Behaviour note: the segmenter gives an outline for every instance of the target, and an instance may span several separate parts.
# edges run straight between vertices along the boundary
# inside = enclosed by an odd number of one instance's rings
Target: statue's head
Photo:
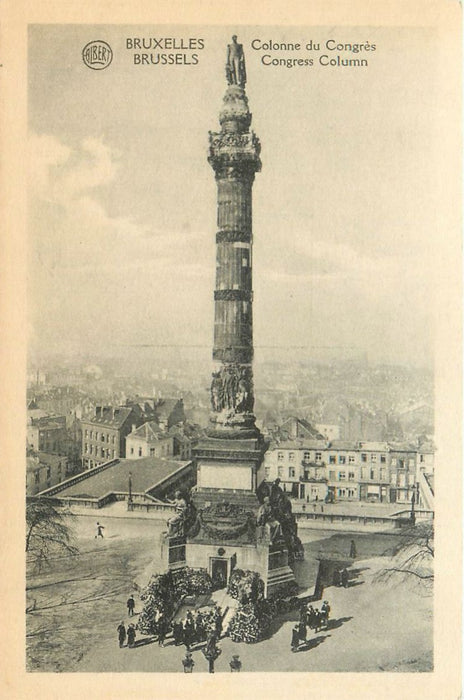
[[[175,493],[175,497],[177,498],[181,498],[182,495],[180,491],[178,489]]]
[[[237,35],[233,35],[232,38],[232,39],[235,43],[237,40]]]

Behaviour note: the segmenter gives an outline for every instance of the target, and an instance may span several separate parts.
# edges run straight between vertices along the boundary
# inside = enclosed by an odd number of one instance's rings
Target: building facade
[[[68,458],[64,456],[52,454],[31,452],[26,459],[26,493],[29,497],[35,495],[48,488],[60,483],[67,478],[69,470]]]
[[[82,457],[84,469],[90,469],[110,460],[126,456],[126,437],[135,428],[139,427],[143,422],[142,412],[134,407],[121,406],[117,407],[97,406],[94,418],[81,420],[82,432]]]
[[[137,428],[133,427],[132,431],[126,436],[126,457],[129,459],[137,459],[151,456],[160,458],[167,457],[171,457],[174,453],[174,438],[166,434],[159,426],[156,422],[152,421],[144,424]]]
[[[263,478],[270,483],[279,477],[283,489],[293,498],[309,501],[317,500],[350,501],[365,501],[375,503],[410,503],[417,488],[418,476],[418,448],[412,445],[381,442],[362,442],[310,440],[284,442],[272,445],[265,455],[263,466]]]
[[[69,442],[65,416],[52,416],[46,415],[34,416],[33,413],[40,413],[40,411],[29,411],[27,430],[27,447],[38,452],[45,452],[51,454],[67,454]]]

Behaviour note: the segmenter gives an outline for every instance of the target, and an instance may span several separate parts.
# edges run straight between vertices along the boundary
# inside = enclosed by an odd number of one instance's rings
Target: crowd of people
[[[314,608],[311,604],[303,605],[300,609],[300,617],[299,622],[295,624],[292,630],[291,645],[292,652],[296,652],[302,645],[306,646],[307,638],[308,628],[316,633],[322,629],[327,627],[331,608],[327,600],[324,600],[320,610]]]
[[[195,613],[189,610],[184,619],[175,621],[171,625],[174,642],[176,646],[184,644],[188,651],[192,646],[210,640],[213,635],[217,641],[222,636],[223,619],[223,615],[220,607],[216,604],[214,607],[206,611],[197,610]]]
[[[215,604],[212,608],[205,610],[188,611],[183,619],[171,620],[162,614],[157,614],[155,621],[156,636],[159,646],[164,646],[166,637],[171,636],[176,646],[185,645],[187,652],[193,646],[206,642],[206,646],[212,647],[221,637],[223,629],[223,614],[219,605]],[[117,627],[119,646],[123,648],[127,636],[127,646],[132,648],[135,644],[136,626],[132,623],[128,625],[127,630],[123,622]],[[133,616],[135,603],[132,595],[127,602],[129,616]]]

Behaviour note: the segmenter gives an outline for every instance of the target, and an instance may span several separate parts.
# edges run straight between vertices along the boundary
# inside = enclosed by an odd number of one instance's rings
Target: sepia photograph
[[[431,23],[245,23],[171,22],[165,22],[28,22],[26,29],[25,254],[24,483],[24,600],[25,674],[161,674],[268,674],[297,680],[300,674],[371,674],[371,678],[433,677],[440,665],[436,636],[443,620],[435,584],[444,585],[434,560],[444,561],[440,472],[447,471],[446,491],[460,490],[452,424],[448,451],[443,439],[442,325],[436,322],[450,246],[440,240],[457,228],[443,217],[444,134],[443,31]],[[455,582],[459,580],[460,551],[456,550]]]

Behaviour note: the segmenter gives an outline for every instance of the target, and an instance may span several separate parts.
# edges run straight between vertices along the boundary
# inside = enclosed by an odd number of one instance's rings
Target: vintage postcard
[[[5,561],[12,560],[17,591],[6,619],[4,687],[9,698],[86,692],[92,697],[162,697],[300,694],[321,697],[456,698],[460,689],[461,516],[460,512],[461,300],[459,110],[461,9],[458,3],[338,3],[250,8],[211,8],[192,1],[185,6],[66,8],[40,2],[37,9],[10,6],[5,13],[2,69],[6,100],[2,114],[4,166],[1,183],[6,222],[0,264],[4,270],[5,400],[1,412],[8,458]]]

